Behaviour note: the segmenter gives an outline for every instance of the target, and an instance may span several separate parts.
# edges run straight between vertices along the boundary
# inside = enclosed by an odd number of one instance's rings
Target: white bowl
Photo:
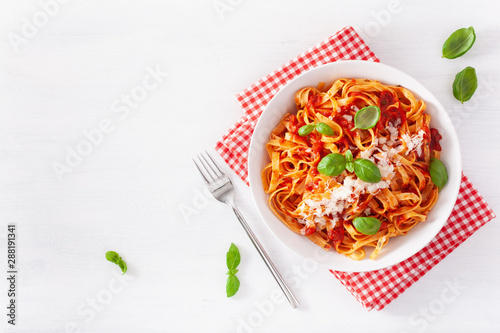
[[[360,272],[381,269],[398,263],[408,258],[426,246],[437,234],[445,224],[456,202],[461,180],[461,156],[458,138],[451,121],[443,107],[431,92],[410,76],[392,67],[379,63],[364,61],[339,61],[315,68],[304,73],[292,80],[278,92],[268,104],[257,123],[250,145],[249,158],[249,180],[252,194],[259,213],[271,232],[284,244],[303,257],[316,261],[333,270],[352,272]],[[350,259],[332,250],[326,252],[303,236],[290,231],[273,213],[268,204],[268,195],[264,192],[261,180],[261,172],[269,160],[265,147],[271,132],[286,112],[297,113],[293,95],[300,89],[309,86],[315,87],[320,82],[332,83],[338,78],[362,78],[376,80],[388,85],[401,85],[413,92],[416,97],[425,101],[427,106],[426,113],[431,114],[431,127],[438,129],[443,138],[441,142],[442,150],[441,158],[447,169],[449,178],[447,184],[440,192],[438,201],[429,213],[426,221],[416,226],[405,236],[392,237],[375,260],[366,259],[359,261]]]

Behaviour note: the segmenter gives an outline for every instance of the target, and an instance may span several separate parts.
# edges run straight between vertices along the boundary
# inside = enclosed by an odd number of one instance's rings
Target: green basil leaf
[[[381,174],[379,169],[376,164],[367,159],[356,159],[354,162],[354,170],[357,177],[366,182],[371,183],[377,183],[381,181]]]
[[[346,165],[346,169],[350,172],[354,172],[354,164],[351,160],[351,162],[347,162]]]
[[[117,252],[113,251],[107,251],[105,255],[107,260],[113,263],[117,264],[120,258],[119,254]]]
[[[232,269],[230,270],[225,274],[230,275],[234,275],[239,272],[239,270],[235,268],[236,269]]]
[[[342,154],[338,153],[332,153],[322,158],[322,159],[319,163],[317,168],[320,173],[327,176],[337,176],[341,174],[345,170],[346,166],[346,162],[345,158]]]
[[[363,108],[356,113],[354,120],[355,126],[352,130],[359,129],[368,129],[372,128],[376,125],[380,118],[381,112],[380,107],[372,105]]]
[[[349,150],[347,150],[344,156],[345,156],[346,162],[346,169],[350,172],[354,172],[354,168],[353,157],[352,152]]]
[[[301,136],[305,136],[309,134],[314,130],[315,126],[314,124],[307,124],[309,125],[305,125],[299,128],[298,133]]]
[[[317,123],[315,128],[317,132],[318,132],[323,135],[329,136],[333,136],[335,133],[333,129],[328,125],[326,123],[320,122],[318,123]]]
[[[118,263],[118,264],[122,271],[122,275],[126,273],[127,271],[127,265],[125,261],[123,261],[120,257],[120,259]]]
[[[344,156],[345,156],[346,162],[352,162],[353,160],[353,156],[351,151],[349,150],[347,150]]]
[[[476,37],[475,32],[473,27],[459,29],[452,33],[449,38],[445,41],[443,45],[442,50],[443,57],[450,59],[454,59],[461,56],[467,52],[473,45],[475,41]]]
[[[440,160],[435,158],[431,158],[429,169],[429,171],[431,178],[432,182],[440,189],[442,189],[446,184],[448,180],[448,176],[446,167],[445,166]]]
[[[353,219],[353,225],[357,231],[365,235],[372,235],[376,234],[379,230],[381,225],[381,221],[379,219],[371,217],[357,217]]]
[[[226,286],[226,294],[228,298],[234,296],[239,289],[240,285],[240,282],[238,278],[234,275],[229,275],[227,279]]]
[[[226,262],[228,270],[231,270],[237,268],[240,262],[240,254],[239,250],[234,243],[231,243],[231,245],[226,255]]]
[[[117,252],[113,251],[107,251],[105,255],[107,260],[117,265],[121,268],[123,274],[125,274],[127,270],[127,266],[125,261],[121,258]]]
[[[478,86],[478,82],[475,69],[469,66],[457,74],[453,83],[453,94],[456,99],[462,102],[468,101],[472,96],[476,90]]]

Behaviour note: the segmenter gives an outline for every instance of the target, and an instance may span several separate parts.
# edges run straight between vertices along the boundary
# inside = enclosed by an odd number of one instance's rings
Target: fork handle
[[[298,307],[299,303],[286,283],[276,268],[266,252],[254,234],[238,209],[232,202],[227,201],[226,203],[231,206],[234,212],[245,231],[255,247],[266,264],[268,268],[279,285],[281,289],[287,298],[290,304],[294,309]]]

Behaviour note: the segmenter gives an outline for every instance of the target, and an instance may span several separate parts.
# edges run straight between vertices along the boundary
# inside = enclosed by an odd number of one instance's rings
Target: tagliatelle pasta
[[[287,113],[272,132],[266,147],[271,162],[262,170],[262,180],[265,191],[269,194],[269,205],[277,217],[291,230],[305,236],[318,245],[327,250],[332,247],[338,252],[356,260],[364,259],[366,247],[375,248],[369,257],[373,260],[392,237],[404,235],[419,223],[425,221],[428,213],[437,201],[439,188],[430,180],[429,168],[431,157],[439,158],[441,149],[439,142],[441,137],[437,129],[430,129],[430,116],[425,113],[426,105],[404,87],[384,85],[377,81],[361,79],[339,79],[328,87],[320,83],[317,88],[309,87],[297,91],[295,97],[297,114]],[[318,172],[317,166],[321,159],[331,153],[345,154],[349,149],[355,158],[368,159],[377,165],[381,175],[381,182],[368,183],[358,178],[354,173],[346,171],[335,177],[330,177]],[[354,128],[354,118],[357,111],[369,105],[380,107],[380,118],[374,127],[366,130]],[[379,230],[373,235],[361,234],[353,225],[353,219],[358,217],[373,217],[382,221]],[[302,126],[322,122],[334,130],[332,135],[322,135],[315,131],[303,136],[297,133]]]

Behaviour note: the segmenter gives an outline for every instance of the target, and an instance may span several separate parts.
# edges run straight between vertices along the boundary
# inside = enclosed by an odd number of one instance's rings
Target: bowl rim
[[[436,97],[424,86],[412,77],[398,69],[388,65],[370,61],[352,60],[342,60],[318,66],[302,73],[280,88],[265,107],[258,120],[251,138],[248,159],[248,177],[253,201],[262,220],[267,227],[278,240],[294,252],[304,257],[312,258],[329,269],[351,272],[361,272],[382,269],[399,263],[409,258],[429,244],[445,225],[454,207],[460,187],[462,170],[462,164],[460,148],[457,134],[452,122],[444,108]],[[408,88],[416,97],[425,101],[427,114],[429,105],[433,107],[431,122],[436,116],[439,120],[440,124],[444,122],[445,128],[439,128],[440,134],[446,133],[446,141],[450,140],[451,148],[448,159],[453,163],[453,168],[447,167],[449,175],[451,170],[452,176],[442,191],[446,193],[446,202],[440,204],[440,214],[434,217],[432,223],[440,222],[428,231],[425,240],[420,240],[402,255],[397,255],[389,260],[371,260],[367,258],[360,261],[352,260],[333,251],[328,251],[327,253],[348,259],[350,264],[343,260],[334,261],[326,259],[316,251],[320,247],[289,230],[271,211],[266,201],[267,214],[258,199],[263,193],[267,199],[269,195],[262,188],[261,177],[262,165],[256,166],[256,154],[265,152],[265,145],[268,140],[270,132],[277,124],[264,124],[272,113],[277,114],[273,110],[274,104],[288,94],[294,94],[301,81],[313,80],[316,76],[329,76],[323,81],[329,83],[346,76],[330,76],[327,71],[340,69],[350,71],[374,70],[376,74],[389,72],[404,81],[406,88],[409,83],[412,88]],[[308,249],[304,251],[290,244],[298,244],[283,236],[275,222],[277,220],[284,231],[300,237]],[[396,85],[398,82],[389,82],[383,77],[378,78],[370,78],[385,84]],[[285,109],[276,119],[280,119],[287,112],[296,113],[295,109],[291,110]],[[315,83],[304,83],[303,86],[314,86],[321,82],[315,79]],[[262,143],[261,131],[267,132],[267,139]],[[271,223],[268,219],[270,211],[275,220]],[[263,145],[264,149],[259,149],[258,145]],[[411,232],[406,235],[397,238],[408,237]],[[420,223],[414,229],[418,227],[425,223]],[[429,214],[437,207],[435,205]],[[419,95],[426,95],[425,99]]]

